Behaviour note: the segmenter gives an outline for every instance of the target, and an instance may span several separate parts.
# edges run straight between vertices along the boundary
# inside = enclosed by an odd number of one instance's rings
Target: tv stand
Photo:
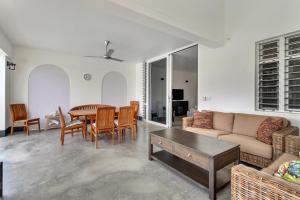
[[[184,100],[172,100],[172,110],[176,117],[177,116],[181,116],[186,115],[189,108],[189,102]]]

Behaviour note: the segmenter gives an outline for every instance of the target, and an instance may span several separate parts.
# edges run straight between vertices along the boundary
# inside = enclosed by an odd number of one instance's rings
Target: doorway
[[[171,54],[172,62],[172,123],[172,127],[182,128],[182,118],[188,116],[192,116],[194,111],[198,109],[198,44],[190,47],[177,51]]]
[[[161,58],[163,59],[156,60],[152,62],[148,63],[149,80],[148,85],[149,85],[148,90],[148,98],[148,120],[157,123],[165,125],[167,125],[167,103],[168,105],[167,98],[167,58]]]

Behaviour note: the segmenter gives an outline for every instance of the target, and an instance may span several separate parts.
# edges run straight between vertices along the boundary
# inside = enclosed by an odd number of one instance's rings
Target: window
[[[258,42],[256,46],[256,109],[260,110],[281,111],[300,111],[300,32],[281,36],[274,38]]]
[[[285,38],[285,110],[290,111],[297,110],[295,111],[300,111],[300,34],[295,34],[297,35],[292,35]]]

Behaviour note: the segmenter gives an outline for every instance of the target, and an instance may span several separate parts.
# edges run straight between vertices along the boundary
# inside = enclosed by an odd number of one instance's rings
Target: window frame
[[[299,35],[300,37],[300,31],[296,31],[294,32],[262,40],[255,43],[255,110],[258,111],[281,112],[288,112],[299,113],[300,109],[293,109],[289,108],[289,100],[287,94],[287,88],[289,88],[288,76],[286,67],[286,63],[292,58],[296,58],[300,59],[300,52],[295,56],[287,56],[286,51],[287,53],[287,46],[286,40],[291,37]],[[278,78],[278,93],[277,97],[278,107],[277,109],[273,108],[268,108],[268,109],[260,107],[260,93],[261,95],[260,88],[260,65],[264,64],[260,61],[260,49],[259,49],[261,45],[270,42],[275,41],[278,40]],[[296,91],[298,92],[298,88]],[[300,87],[299,92],[300,94]]]

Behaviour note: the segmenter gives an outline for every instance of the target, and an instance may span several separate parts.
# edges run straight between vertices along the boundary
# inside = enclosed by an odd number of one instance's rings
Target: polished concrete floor
[[[162,200],[166,199],[179,200],[194,200],[198,199],[203,200],[208,199],[208,192],[204,189],[192,183],[172,172],[155,161],[149,161],[147,157],[148,151],[148,133],[152,131],[162,129],[161,127],[142,122],[138,126],[138,139],[132,142],[128,137],[124,143],[112,145],[110,137],[103,137],[100,142],[101,148],[96,150],[94,145],[83,141],[80,134],[74,135],[74,137],[67,135],[65,141],[65,145],[61,146],[59,142],[59,130],[44,131],[40,133],[34,132],[28,137],[21,133],[8,137],[0,138],[0,158],[4,163],[4,200],[35,200],[58,199],[71,199],[86,200],[93,199],[108,200],[113,199],[124,200],[128,199],[133,200]],[[218,199],[230,199],[230,187],[228,186],[218,193]]]

